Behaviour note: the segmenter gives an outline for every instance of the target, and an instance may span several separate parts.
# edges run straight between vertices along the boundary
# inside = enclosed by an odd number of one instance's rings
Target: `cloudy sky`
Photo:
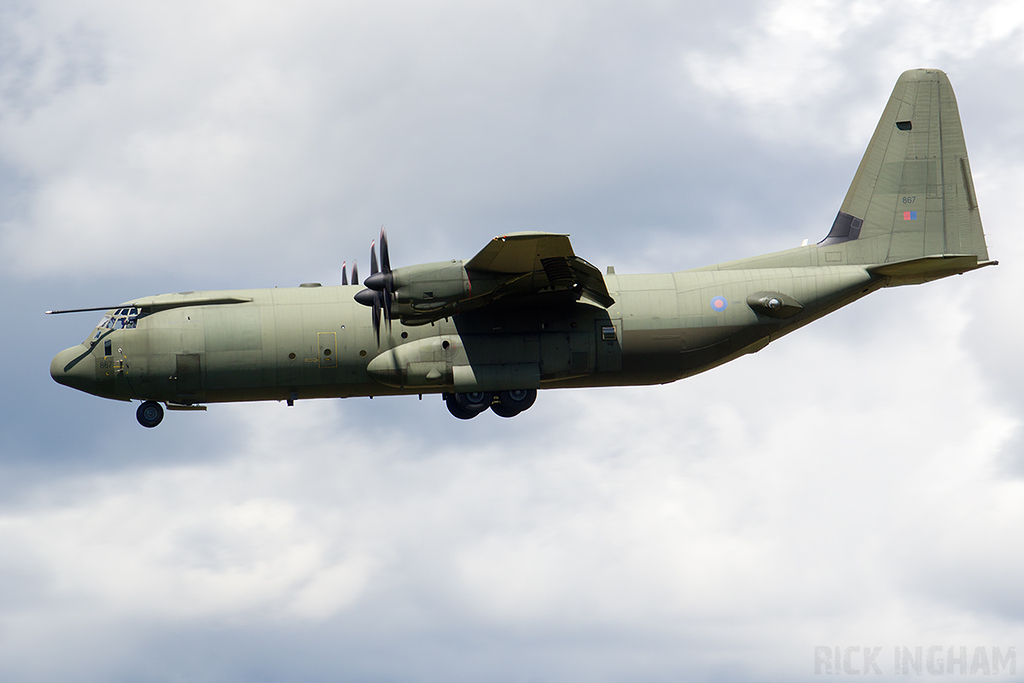
[[[951,1],[533,2],[317,2],[0,0],[0,282],[3,304],[0,434],[0,680],[35,681],[815,681],[815,647],[853,648],[848,669],[861,670],[863,648],[881,648],[876,679],[894,677],[894,648],[1015,649],[1024,674],[1024,397],[1019,314],[1024,256],[1024,8],[1017,0]],[[495,235],[514,230],[568,231],[580,256],[623,273],[676,270],[787,248],[827,233],[895,79],[910,67],[941,67],[956,87],[994,268],[928,285],[882,291],[761,351],[704,375],[664,387],[543,392],[534,408],[515,419],[453,420],[436,397],[213,406],[207,413],[173,413],[154,431],[138,427],[132,407],[61,388],[47,376],[50,357],[87,336],[94,315],[43,317],[44,309],[105,305],[163,291],[337,283],[342,260],[367,262],[368,242],[387,224],[394,264],[470,257]]]

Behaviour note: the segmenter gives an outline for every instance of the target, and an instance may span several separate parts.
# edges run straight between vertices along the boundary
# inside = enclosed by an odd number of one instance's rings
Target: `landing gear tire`
[[[494,400],[494,394],[490,392],[469,392],[467,393],[457,393],[453,395],[455,403],[464,410],[476,414],[480,413],[491,405]]]
[[[460,406],[460,405],[452,394],[445,395],[445,403],[450,413],[455,417],[459,419],[467,420],[477,416],[482,411],[470,411]]]
[[[509,408],[500,403],[495,403],[491,405],[491,409],[493,412],[501,417],[508,418],[514,417],[520,413],[520,410],[512,409]]]
[[[516,414],[530,408],[535,402],[537,395],[537,389],[524,389],[520,390],[503,391],[498,394],[499,403],[501,407],[507,411],[515,411]],[[504,417],[509,415],[498,414]]]
[[[156,401],[146,401],[141,404],[137,410],[137,419],[140,424],[147,428],[152,428],[157,426],[162,421],[164,414],[163,408]]]

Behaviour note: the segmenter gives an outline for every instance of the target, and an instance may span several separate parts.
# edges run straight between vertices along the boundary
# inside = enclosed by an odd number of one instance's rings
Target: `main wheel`
[[[494,394],[490,392],[471,392],[467,393],[458,393],[454,394],[454,401],[463,409],[470,412],[478,413],[484,410],[490,406],[494,399]]]
[[[141,404],[137,410],[137,419],[140,424],[147,428],[152,428],[157,426],[162,421],[164,414],[163,408],[157,402],[149,400]]]
[[[477,416],[482,411],[470,411],[460,406],[452,393],[445,396],[445,403],[450,413],[457,418],[467,420]]]
[[[511,409],[499,402],[498,402],[491,405],[491,410],[496,414],[502,417],[507,418],[516,417],[521,411],[515,409]]]
[[[499,402],[501,406],[509,411],[521,412],[531,407],[535,402],[537,395],[537,389],[522,389],[520,390],[503,391],[498,394]]]

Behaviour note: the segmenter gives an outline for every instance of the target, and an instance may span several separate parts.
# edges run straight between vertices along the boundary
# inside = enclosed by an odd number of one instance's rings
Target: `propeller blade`
[[[352,284],[359,284],[358,271],[357,262],[354,261],[352,269]]]
[[[385,229],[382,224],[380,236],[381,250],[381,262],[382,272],[386,273],[386,274],[391,272],[389,253]]]
[[[348,282],[346,266],[346,262],[343,261],[341,272],[341,285],[345,286],[349,284]]]
[[[378,348],[380,347],[380,335],[381,309],[379,296],[375,296],[373,300],[372,309],[372,320]]]
[[[384,316],[388,329],[389,335],[391,330],[391,317],[393,298],[393,278],[391,275],[390,259],[385,227],[382,225],[380,234],[381,262],[382,273],[385,275],[382,285],[382,300],[384,312]]]
[[[390,263],[390,258],[385,229],[382,225],[380,237],[381,261],[382,268],[378,265],[376,241],[371,242],[370,259],[370,274],[363,283],[366,288],[357,293],[354,298],[360,304],[372,307],[372,322],[378,348],[380,348],[381,317],[383,316],[389,335],[392,329],[391,319],[394,299],[394,283]],[[354,263],[353,268],[353,284],[358,282],[357,271]]]

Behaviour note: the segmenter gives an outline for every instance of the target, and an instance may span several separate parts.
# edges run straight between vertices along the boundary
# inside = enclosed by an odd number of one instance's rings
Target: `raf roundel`
[[[723,311],[727,308],[728,304],[727,300],[722,296],[716,296],[711,299],[710,305],[713,310],[717,312]]]

